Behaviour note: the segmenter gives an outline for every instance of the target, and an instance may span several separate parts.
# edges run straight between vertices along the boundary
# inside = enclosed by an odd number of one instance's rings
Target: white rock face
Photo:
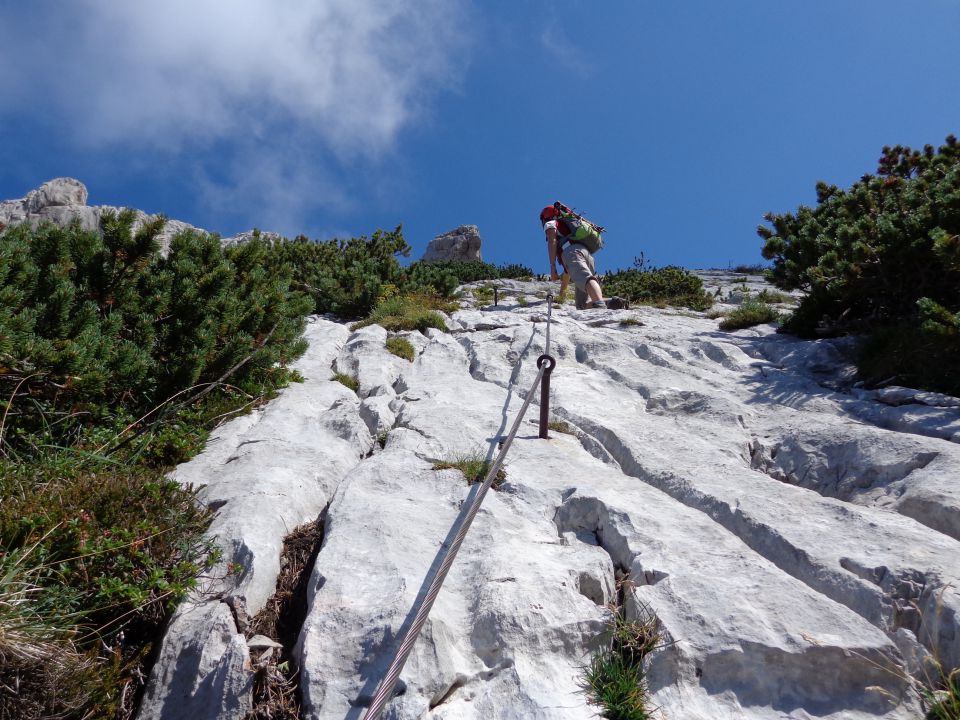
[[[956,441],[960,411],[953,399],[910,391],[868,391],[852,387],[844,341],[801,341],[762,327],[725,334],[701,314],[643,307],[627,311],[574,310],[568,306],[553,309],[551,414],[575,432],[537,438],[538,395],[508,455],[503,488],[488,494],[409,659],[384,717],[398,719],[593,718],[599,713],[582,691],[581,670],[601,641],[623,573],[636,585],[626,609],[656,615],[669,643],[649,659],[650,702],[667,718],[714,720],[904,719],[921,716],[909,675],[932,652],[949,668],[960,664],[960,445]],[[283,534],[325,511],[325,538],[310,580],[309,613],[298,642],[304,717],[318,720],[362,717],[475,492],[457,469],[433,470],[435,462],[495,455],[533,381],[546,338],[547,306],[538,298],[550,284],[501,282],[500,304],[479,309],[469,302],[450,318],[451,333],[407,334],[418,354],[412,364],[385,351],[386,332],[374,326],[355,332],[321,319],[310,326],[311,349],[299,365],[308,382],[292,387],[266,409],[226,425],[202,455],[176,471],[178,479],[206,485],[202,497],[220,508],[213,528],[228,560],[243,566],[177,611],[153,674],[140,718],[228,718],[250,706],[249,656],[227,607],[242,601],[251,615],[265,602],[275,579]],[[329,379],[335,371],[357,377],[358,395]]]
[[[463,225],[446,233],[439,235],[430,241],[424,255],[423,260],[428,261],[481,261],[481,239],[478,227],[474,225]]]

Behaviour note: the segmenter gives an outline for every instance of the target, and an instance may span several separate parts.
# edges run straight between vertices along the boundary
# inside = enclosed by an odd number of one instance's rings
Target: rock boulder
[[[38,188],[28,193],[25,199],[25,206],[28,213],[38,213],[45,208],[57,206],[86,205],[88,196],[87,187],[81,182],[72,178],[58,178],[45,183]]]
[[[455,229],[440,235],[431,240],[422,259],[428,261],[481,261],[481,239],[477,225],[463,225]]]

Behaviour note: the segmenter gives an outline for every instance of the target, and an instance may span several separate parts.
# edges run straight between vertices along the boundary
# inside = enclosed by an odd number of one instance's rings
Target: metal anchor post
[[[550,378],[552,371],[556,364],[556,360],[548,354],[544,354],[539,357],[537,361],[537,367],[543,369],[540,392],[540,409],[539,438],[544,439],[549,439],[548,431],[549,417],[550,413],[549,406]]]

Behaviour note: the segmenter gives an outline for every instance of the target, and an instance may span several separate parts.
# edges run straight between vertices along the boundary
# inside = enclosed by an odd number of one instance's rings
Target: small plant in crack
[[[415,356],[415,348],[406,337],[399,336],[392,336],[386,339],[386,349],[391,353],[399,357],[412,362]]]
[[[377,443],[381,449],[385,448],[386,443],[388,438],[388,431],[385,430],[378,433],[377,438]]]
[[[942,681],[940,689],[924,689],[921,694],[928,708],[925,720],[960,720],[960,668],[956,668]]]
[[[492,466],[492,462],[479,453],[455,455],[451,458],[436,461],[433,465],[433,470],[454,469],[459,470],[465,477],[469,485],[484,481]],[[490,486],[496,491],[506,479],[506,471],[500,466]]]
[[[494,299],[494,285],[488,284],[473,290],[473,295],[476,302],[482,305],[489,305],[493,303]]]
[[[334,374],[333,380],[339,382],[355,392],[357,392],[359,388],[359,383],[358,379],[348,374],[339,372]]]
[[[568,422],[554,418],[549,421],[547,426],[549,430],[560,433],[572,435],[578,438],[579,434]]]
[[[653,710],[649,706],[649,695],[645,676],[647,660],[650,654],[664,646],[663,635],[659,621],[650,609],[638,601],[634,595],[633,604],[637,609],[636,617],[628,620],[624,602],[611,606],[612,618],[607,627],[602,648],[593,654],[589,664],[583,671],[582,687],[591,703],[602,708],[602,716],[614,720],[647,720],[652,717]],[[621,581],[621,597],[625,586],[630,585],[629,580]]]

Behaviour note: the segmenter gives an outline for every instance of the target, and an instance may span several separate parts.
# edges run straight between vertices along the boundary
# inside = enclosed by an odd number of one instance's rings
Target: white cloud
[[[341,151],[369,154],[389,145],[398,130],[414,116],[432,92],[455,79],[458,59],[452,56],[466,8],[456,0],[425,0],[405,2],[382,0],[166,0],[160,3],[118,0],[78,0],[57,4],[56,23],[38,22],[26,34],[7,22],[3,36],[6,58],[16,58],[25,90],[40,95],[73,118],[73,130],[92,143],[129,140],[173,143],[212,139],[243,130],[256,137],[279,121],[291,121],[310,130]]]
[[[282,172],[291,171],[304,182],[325,183],[331,170],[308,166],[305,147],[318,147],[330,166],[368,165],[393,149],[399,132],[419,118],[437,92],[456,84],[466,62],[463,46],[468,37],[469,0],[87,0],[65,3],[36,0],[0,7],[0,84],[0,114],[44,112],[77,142],[89,147],[146,149],[168,155],[208,152],[222,145],[232,171],[217,169],[218,185],[254,193],[257,182],[244,160],[257,167],[263,189]]]

